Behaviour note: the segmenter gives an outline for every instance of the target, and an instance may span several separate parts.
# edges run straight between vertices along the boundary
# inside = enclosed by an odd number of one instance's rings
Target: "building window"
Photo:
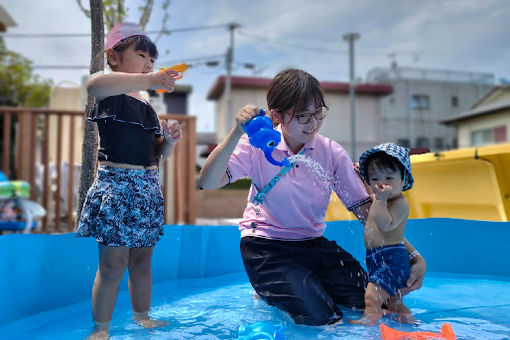
[[[471,132],[471,146],[479,146],[507,142],[506,126],[497,126],[499,127],[492,128],[475,130]]]
[[[416,140],[416,147],[419,148],[429,148],[429,139],[426,137],[418,137]]]
[[[397,143],[396,144],[403,147],[408,147],[406,148],[410,147],[410,144],[408,139],[397,139]]]
[[[410,99],[410,105],[412,109],[425,110],[429,109],[430,107],[430,99],[428,95],[412,95]]]
[[[478,130],[475,130],[471,132],[471,142],[472,146],[480,146],[490,144],[494,143],[493,142],[493,129],[482,129]]]
[[[451,103],[452,107],[458,107],[458,97],[456,96],[452,96],[451,99]]]
[[[497,143],[503,143],[508,141],[507,136],[506,126],[499,126],[494,128],[494,142]]]
[[[457,149],[458,147],[458,142],[457,138],[453,138],[455,139],[452,139],[452,147],[453,149]]]
[[[434,141],[434,148],[437,150],[443,150],[444,147],[443,140],[442,138],[435,138]]]

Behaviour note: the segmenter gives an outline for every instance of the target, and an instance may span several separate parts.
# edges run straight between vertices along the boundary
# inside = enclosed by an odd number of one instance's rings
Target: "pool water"
[[[347,325],[311,327],[294,324],[287,315],[275,308],[252,298],[252,289],[244,273],[208,278],[176,280],[153,285],[152,316],[171,321],[170,326],[155,330],[145,330],[131,322],[131,307],[128,291],[121,291],[115,308],[110,334],[113,339],[237,339],[239,326],[265,320],[273,324],[285,324],[285,339],[332,339],[340,337],[348,339],[380,339],[379,326],[371,327]],[[440,273],[428,273],[424,285],[403,300],[421,322],[419,326],[402,325],[385,316],[382,321],[391,327],[406,331],[427,331],[438,332],[444,322],[450,323],[459,339],[510,339],[510,279],[492,276]],[[83,339],[92,329],[90,300],[84,302],[40,313],[0,327],[0,339]],[[359,318],[360,313],[343,308],[345,319]]]

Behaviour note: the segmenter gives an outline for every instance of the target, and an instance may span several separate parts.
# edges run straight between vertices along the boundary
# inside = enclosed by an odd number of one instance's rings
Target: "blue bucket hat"
[[[365,163],[368,157],[373,154],[379,152],[383,152],[390,156],[394,157],[396,159],[401,163],[405,170],[404,173],[404,185],[402,191],[408,190],[412,188],[414,181],[411,170],[411,165],[409,153],[409,149],[399,146],[393,143],[383,143],[372,148],[366,151],[360,156],[359,163],[359,167],[360,173],[363,179],[368,182],[367,175],[365,168]]]

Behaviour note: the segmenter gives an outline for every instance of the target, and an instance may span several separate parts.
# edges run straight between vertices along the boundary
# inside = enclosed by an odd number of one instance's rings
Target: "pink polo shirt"
[[[247,136],[243,134],[229,161],[227,171],[231,182],[247,177],[253,181],[248,197],[248,203],[239,226],[241,237],[254,236],[273,239],[294,240],[301,240],[314,238],[322,236],[325,228],[324,221],[332,190],[334,190],[347,209],[351,210],[369,201],[369,197],[361,181],[354,170],[352,161],[347,153],[338,143],[320,135],[316,135],[313,141],[304,145],[304,155],[319,163],[321,167],[310,166],[299,160],[294,167],[287,172],[267,194],[262,204],[255,205],[252,201],[254,195],[263,189],[282,168],[271,164],[267,161],[262,151],[250,145]],[[282,136],[281,142],[272,153],[274,159],[278,161],[293,155]],[[323,168],[316,173],[312,168]],[[279,125],[276,129],[281,132]]]

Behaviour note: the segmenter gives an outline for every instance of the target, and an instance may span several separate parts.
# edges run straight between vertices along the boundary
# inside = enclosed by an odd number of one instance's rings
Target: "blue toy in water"
[[[281,324],[276,326],[271,324],[267,322],[257,322],[252,324],[247,325],[243,325],[239,327],[239,336],[238,340],[284,340],[284,334],[285,326]]]
[[[280,162],[276,161],[272,156],[272,153],[281,140],[281,135],[278,131],[274,130],[271,120],[267,117],[262,109],[260,109],[260,115],[254,117],[244,126],[244,130],[247,134],[251,145],[262,150],[267,160],[272,164],[278,166],[289,166],[290,163],[286,157]]]

